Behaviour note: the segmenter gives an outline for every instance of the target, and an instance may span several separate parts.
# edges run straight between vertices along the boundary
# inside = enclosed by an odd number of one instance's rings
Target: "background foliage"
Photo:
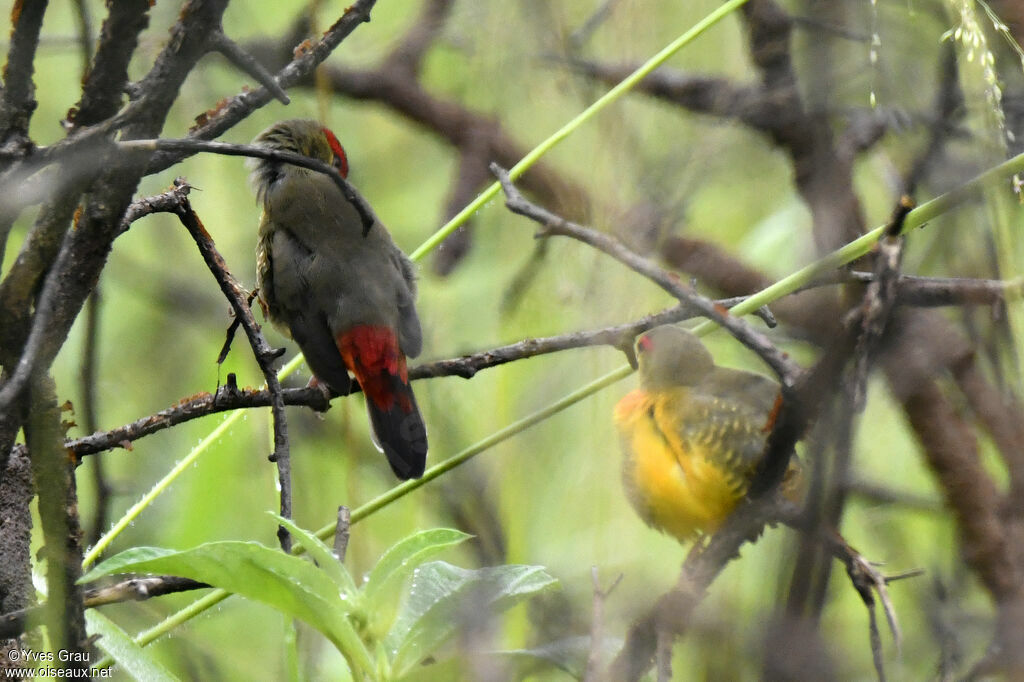
[[[473,652],[533,647],[590,631],[593,565],[605,586],[623,577],[604,602],[605,633],[616,638],[676,581],[685,548],[644,526],[623,500],[611,408],[636,380],[628,379],[534,427],[354,526],[346,564],[355,577],[367,572],[390,545],[417,530],[445,526],[477,535],[443,558],[462,567],[517,563],[543,566],[561,585],[458,642],[455,657],[419,671],[420,679],[515,675],[506,660],[482,662]],[[863,1],[826,9],[812,0],[782,3],[796,18],[792,54],[808,108],[825,111],[836,132],[862,124],[869,135],[852,170],[867,226],[886,223],[906,174],[939,125],[954,129],[917,189],[920,200],[942,193],[1013,152],[1020,65],[980,3]],[[657,258],[663,240],[672,235],[714,244],[774,281],[816,257],[811,213],[795,190],[791,160],[768,137],[729,116],[707,116],[636,94],[608,109],[544,157],[549,170],[587,193],[590,208],[551,204]],[[566,65],[570,57],[617,65],[640,63],[718,6],[719,2],[487,2],[456,2],[424,60],[419,81],[428,92],[489,117],[525,152],[608,89]],[[883,380],[874,378],[853,441],[855,488],[843,515],[842,532],[851,545],[892,573],[923,567],[926,575],[890,586],[904,636],[901,656],[886,639],[885,660],[897,679],[965,670],[982,657],[992,638],[992,599],[963,561],[958,526],[908,424]],[[446,358],[527,338],[626,322],[674,303],[670,297],[616,262],[572,240],[534,241],[534,226],[494,201],[473,218],[471,251],[439,275],[441,251],[421,261],[419,307],[426,337],[422,360]],[[244,387],[263,380],[241,337],[222,368],[214,364],[229,320],[228,307],[176,216],[154,214],[119,238],[102,276],[96,363],[97,427],[113,428],[215,387],[232,371]],[[409,253],[444,223],[461,156],[440,133],[381,102],[337,95],[323,82],[290,90],[291,105],[271,102],[220,137],[245,143],[276,119],[319,117],[337,133],[349,155],[351,178]],[[252,410],[117,539],[113,551],[145,544],[181,550],[217,540],[256,540],[275,545],[276,474],[269,462],[269,409]],[[798,536],[778,527],[744,550],[721,574],[674,654],[677,679],[738,679],[758,676],[774,612],[786,592]],[[415,389],[430,432],[432,464],[623,363],[621,352],[598,346],[542,356],[483,371],[470,380],[452,377],[417,382]],[[289,408],[297,524],[314,529],[332,520],[340,503],[354,508],[395,485],[384,461],[370,443],[361,395],[334,401],[326,415]],[[233,598],[150,646],[164,666],[186,679],[280,679],[287,669],[286,617],[253,602]],[[912,274],[1009,278],[1021,273],[1018,208],[995,199],[971,205],[910,236],[903,270]],[[158,194],[180,175],[194,184],[193,205],[235,275],[252,287],[257,211],[242,159],[201,154],[143,180],[138,195]],[[114,520],[223,418],[215,415],[160,432],[124,449],[89,457],[78,471],[81,519],[88,535],[97,516],[93,468],[102,457]],[[83,66],[72,3],[50,3],[35,64],[38,104],[29,133],[40,146],[65,137],[58,123],[78,97]],[[811,659],[847,680],[873,675],[865,609],[844,576],[832,578]],[[377,64],[421,18],[419,3],[383,1],[327,62],[351,70]],[[755,83],[742,20],[736,14],[670,59],[669,68]],[[203,59],[185,83],[162,134],[183,138],[195,116],[252,81],[215,54]],[[1014,346],[1000,307],[950,308],[944,315],[974,333],[992,382],[1020,391]],[[231,3],[224,17],[225,32],[255,53],[282,39],[298,16],[288,3]],[[52,366],[60,398],[72,400],[81,425],[84,315]],[[134,80],[147,72],[181,10],[176,3],[156,3],[129,72]],[[187,593],[102,609],[129,633],[141,630],[195,598]],[[339,654],[313,631],[301,629],[299,666],[310,680],[336,676]],[[956,51],[965,116],[937,122],[933,102],[942,87],[943,52]],[[717,332],[708,341],[719,364],[768,371],[731,337]],[[805,365],[816,357],[816,346],[785,324],[770,337]],[[990,438],[978,432],[987,474],[1005,487],[1008,469]],[[30,207],[14,224],[1,272],[7,272],[38,211]],[[346,3],[315,2],[318,30],[333,22]],[[603,7],[608,16],[571,52],[576,32]],[[105,11],[99,1],[83,3],[96,28]],[[972,44],[965,18],[973,18],[987,42]],[[264,330],[273,345],[298,350],[268,325]],[[563,679],[564,673],[544,669],[535,679]],[[300,387],[308,376],[304,369],[288,381]],[[1003,96],[992,99],[998,71]]]

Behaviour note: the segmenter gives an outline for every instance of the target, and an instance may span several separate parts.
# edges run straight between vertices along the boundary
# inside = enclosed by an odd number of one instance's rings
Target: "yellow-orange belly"
[[[708,440],[685,442],[679,435],[679,429],[658,399],[642,390],[636,390],[626,395],[616,406],[615,417],[625,455],[622,470],[623,482],[628,499],[641,517],[650,525],[683,541],[716,529],[734,509],[743,494],[742,486],[737,483],[737,472],[727,472],[711,462],[717,459],[710,450],[716,445]]]

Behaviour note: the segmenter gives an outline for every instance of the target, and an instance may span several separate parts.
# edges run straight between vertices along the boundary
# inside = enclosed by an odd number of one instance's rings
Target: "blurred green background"
[[[622,582],[606,601],[606,632],[617,637],[675,581],[685,550],[676,541],[649,529],[633,514],[620,491],[618,442],[610,416],[615,403],[636,381],[633,376],[489,451],[353,527],[347,564],[359,576],[393,542],[419,528],[452,526],[479,533],[470,521],[496,515],[501,535],[482,536],[444,558],[467,567],[486,557],[545,566],[561,583],[560,590],[503,615],[492,633],[494,649],[522,648],[589,631],[592,565],[608,585],[621,573]],[[813,258],[809,214],[795,195],[788,158],[746,128],[633,96],[609,108],[544,159],[596,198],[590,224],[620,234],[630,218],[615,211],[646,200],[664,209],[667,231],[712,241],[777,279]],[[100,429],[114,428],[216,387],[233,371],[242,386],[263,382],[241,334],[224,366],[214,364],[230,320],[225,302],[186,232],[173,216],[155,215],[139,221],[119,239],[102,277],[97,392]],[[574,241],[554,239],[535,276],[511,309],[501,305],[535,249],[534,226],[494,200],[475,217],[473,250],[451,275],[441,278],[422,262],[418,305],[425,332],[424,360],[447,358],[527,338],[625,322],[673,304],[667,295],[617,263]],[[492,117],[527,151],[605,91],[550,60],[600,2],[458,2],[441,37],[428,54],[422,81],[428,90]],[[942,579],[965,614],[984,611],[986,599],[959,562],[955,531],[899,411],[894,410],[882,384],[873,384],[854,448],[858,474],[936,502],[930,510],[852,499],[842,531],[852,545],[893,572],[921,567],[929,574],[890,587],[905,637],[901,660],[885,635],[885,657],[895,679],[922,679],[935,670],[937,651],[930,624],[936,612],[935,581]],[[355,183],[404,249],[410,253],[444,222],[444,206],[456,173],[457,152],[439,138],[380,105],[295,89],[290,107],[272,102],[223,135],[225,141],[246,142],[278,118],[322,117],[345,145]],[[274,546],[276,526],[265,511],[277,509],[276,475],[269,454],[269,410],[252,410],[116,541],[112,551],[142,544],[181,549],[219,539],[254,539]],[[430,433],[431,465],[624,363],[622,354],[604,347],[557,353],[483,371],[471,380],[441,377],[414,386]],[[759,672],[759,651],[771,615],[787,585],[795,534],[777,527],[727,567],[700,608],[696,627],[674,650],[678,679],[750,679]],[[331,521],[339,504],[356,507],[396,484],[384,460],[370,443],[361,395],[335,401],[326,416],[289,408],[296,522],[313,529]],[[275,679],[284,675],[283,616],[235,597],[152,645],[174,671],[190,679]],[[916,16],[901,3],[882,3],[880,21],[907,32],[882,34],[881,65],[871,67],[865,44],[850,43],[849,77],[834,86],[832,106],[866,106],[872,91],[882,106],[925,108],[931,100],[939,38],[952,18]],[[144,181],[140,196],[164,191],[178,174],[193,184],[192,203],[236,277],[253,287],[257,208],[242,159],[201,154]],[[623,0],[587,43],[585,53],[600,61],[640,63],[721,3],[658,3]],[[78,97],[82,67],[71,4],[50,4],[37,66],[38,106],[31,133],[41,145],[63,138],[60,120]],[[114,520],[224,418],[216,415],[143,438],[132,449],[101,454],[115,492],[110,508]],[[865,608],[837,566],[821,628],[844,680],[873,677]],[[354,67],[377,63],[417,18],[420,3],[384,1],[328,61]],[[189,78],[162,135],[183,138],[194,117],[252,82],[216,56],[207,56]],[[912,129],[861,158],[855,173],[870,225],[884,223],[893,203],[892,169],[910,158],[921,135]],[[670,66],[752,81],[740,21],[732,16],[672,59]],[[287,3],[231,3],[225,30],[239,42],[284,32],[298,10]],[[130,633],[143,629],[194,597],[179,595],[104,609]],[[159,2],[132,65],[133,78],[145,74],[179,12],[178,3]],[[81,400],[82,320],[54,366],[61,399]],[[925,274],[958,275],[953,249],[913,242],[907,268]],[[302,662],[311,680],[335,676],[338,655],[313,632],[304,632]],[[729,336],[718,332],[707,339],[719,363],[767,372]],[[78,470],[85,530],[93,516],[92,457]],[[422,679],[469,679],[459,658],[423,669]],[[984,627],[968,619],[960,636],[976,655],[988,637]],[[777,330],[770,335],[804,363],[813,360],[812,350]],[[30,209],[16,224],[4,266],[8,266],[34,215]],[[321,28],[334,21],[346,4],[319,2]],[[268,325],[265,330],[272,345],[298,350]],[[87,3],[97,31],[105,11],[99,1]],[[547,669],[532,679],[567,679],[566,674]],[[309,376],[305,367],[288,384],[301,386]]]

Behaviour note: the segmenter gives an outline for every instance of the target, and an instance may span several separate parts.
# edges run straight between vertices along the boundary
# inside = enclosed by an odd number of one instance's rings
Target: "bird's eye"
[[[339,156],[335,155],[332,162],[332,166],[336,168],[343,178],[347,178],[348,173],[348,169],[347,160],[345,156]]]
[[[643,336],[638,340],[637,345],[638,349],[642,352],[647,352],[653,347],[653,343],[649,336]]]

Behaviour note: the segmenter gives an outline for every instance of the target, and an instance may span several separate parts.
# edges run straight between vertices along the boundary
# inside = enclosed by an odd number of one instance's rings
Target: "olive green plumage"
[[[624,397],[614,411],[624,454],[622,476],[627,497],[638,513],[648,524],[683,540],[717,529],[746,492],[763,451],[781,389],[776,382],[759,374],[716,366],[709,352],[695,335],[678,327],[662,326],[640,336],[637,342],[640,388]],[[785,485],[790,489],[796,471],[792,466]]]

